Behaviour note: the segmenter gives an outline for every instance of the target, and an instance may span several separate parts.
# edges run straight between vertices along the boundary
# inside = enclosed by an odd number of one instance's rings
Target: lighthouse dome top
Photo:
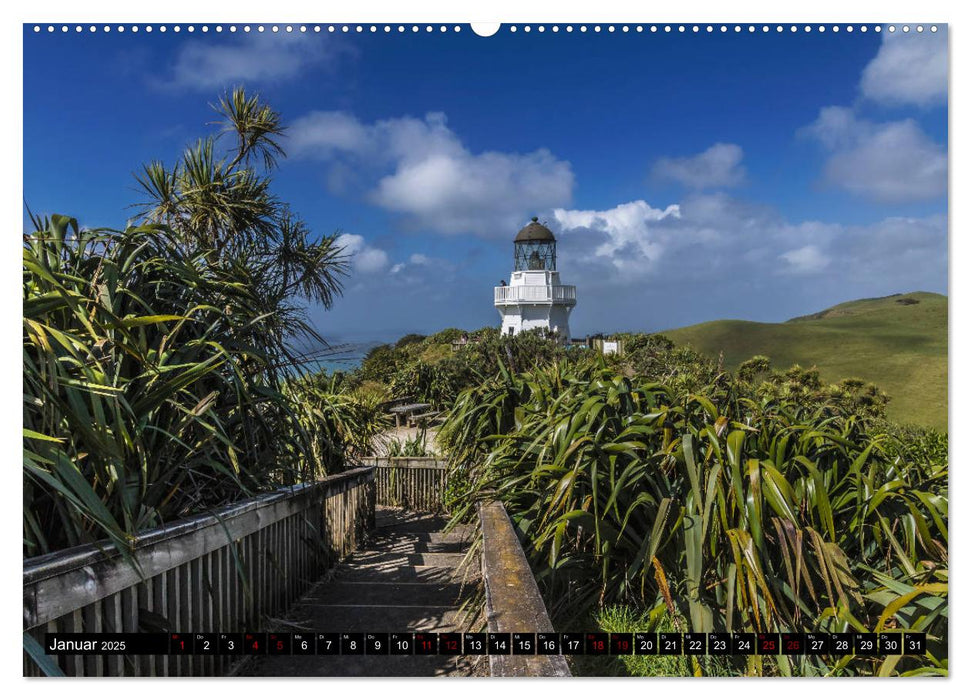
[[[555,242],[555,237],[551,230],[542,224],[538,223],[538,217],[533,217],[530,223],[520,230],[515,239],[515,243],[528,242]]]

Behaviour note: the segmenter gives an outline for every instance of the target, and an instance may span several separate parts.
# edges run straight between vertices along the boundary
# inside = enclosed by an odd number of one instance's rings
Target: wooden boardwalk
[[[554,631],[512,521],[501,502],[480,503],[475,537],[481,553],[466,563],[472,529],[444,534],[443,496],[447,483],[447,466],[437,459],[375,457],[372,463],[309,483],[284,488],[137,534],[130,548],[136,567],[106,540],[23,561],[24,632],[35,644],[24,646],[24,676],[53,674],[49,664],[37,662],[45,633],[170,632],[201,634],[259,632],[386,633],[487,631],[497,633]],[[109,656],[65,654],[46,658],[69,676],[442,676],[446,675],[569,676],[569,666],[563,656],[429,656],[353,655],[275,656],[130,654]],[[482,604],[480,620],[467,620],[459,605],[472,596]]]
[[[462,595],[479,583],[478,560],[462,565],[470,543],[468,530],[442,533],[445,521],[442,517],[377,506],[376,528],[364,546],[345,560],[331,576],[319,582],[293,606],[275,628],[279,631],[348,632],[460,632],[466,629],[459,611]],[[240,674],[248,676],[405,676],[489,675],[485,657],[453,656],[345,656],[294,656],[254,657],[240,669]]]

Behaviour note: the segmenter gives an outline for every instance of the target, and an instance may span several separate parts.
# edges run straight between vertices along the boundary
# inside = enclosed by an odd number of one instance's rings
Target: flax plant
[[[297,336],[323,342],[306,317],[307,304],[331,306],[348,267],[335,235],[316,235],[272,194],[270,172],[283,153],[281,117],[257,97],[237,88],[217,103],[221,135],[200,140],[169,168],[157,161],[146,165],[136,179],[144,195],[138,222],[122,230],[87,230],[68,216],[32,217],[34,228],[23,240],[24,470],[24,555],[31,556],[108,537],[123,548],[135,533],[185,515],[202,512],[264,490],[311,479],[344,468],[347,405],[308,405],[288,384],[298,357],[290,348]]]
[[[618,603],[649,614],[687,620],[687,631],[922,631],[929,637],[926,657],[779,657],[768,664],[739,662],[735,672],[810,675],[947,673],[947,458],[915,462],[894,434],[874,431],[870,423],[827,404],[799,403],[776,397],[759,399],[745,384],[723,373],[694,393],[642,378],[617,375],[601,362],[559,363],[518,375],[507,372],[460,396],[439,436],[453,463],[472,482],[454,519],[466,518],[479,501],[499,498],[512,516],[553,615],[563,619]]]

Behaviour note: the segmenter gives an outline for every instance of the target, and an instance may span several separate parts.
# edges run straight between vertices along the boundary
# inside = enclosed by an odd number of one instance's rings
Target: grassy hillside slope
[[[756,354],[769,356],[774,368],[785,368],[796,363],[806,366],[817,365],[824,381],[833,382],[846,377],[858,377],[875,383],[892,397],[887,413],[892,420],[947,429],[947,297],[934,293],[916,292],[881,298],[847,302],[818,313],[781,323],[760,323],[736,320],[715,321],[662,332],[676,343],[688,345],[715,358],[723,351],[726,366],[733,367]]]

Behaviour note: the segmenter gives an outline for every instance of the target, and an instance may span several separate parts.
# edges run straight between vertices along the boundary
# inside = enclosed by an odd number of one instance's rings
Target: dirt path
[[[419,428],[402,426],[398,428],[393,428],[375,438],[373,445],[375,456],[384,456],[388,454],[390,445],[395,441],[401,444],[416,439],[423,430]],[[425,428],[425,442],[427,450],[436,454],[442,453],[436,442],[438,429],[434,427]]]

